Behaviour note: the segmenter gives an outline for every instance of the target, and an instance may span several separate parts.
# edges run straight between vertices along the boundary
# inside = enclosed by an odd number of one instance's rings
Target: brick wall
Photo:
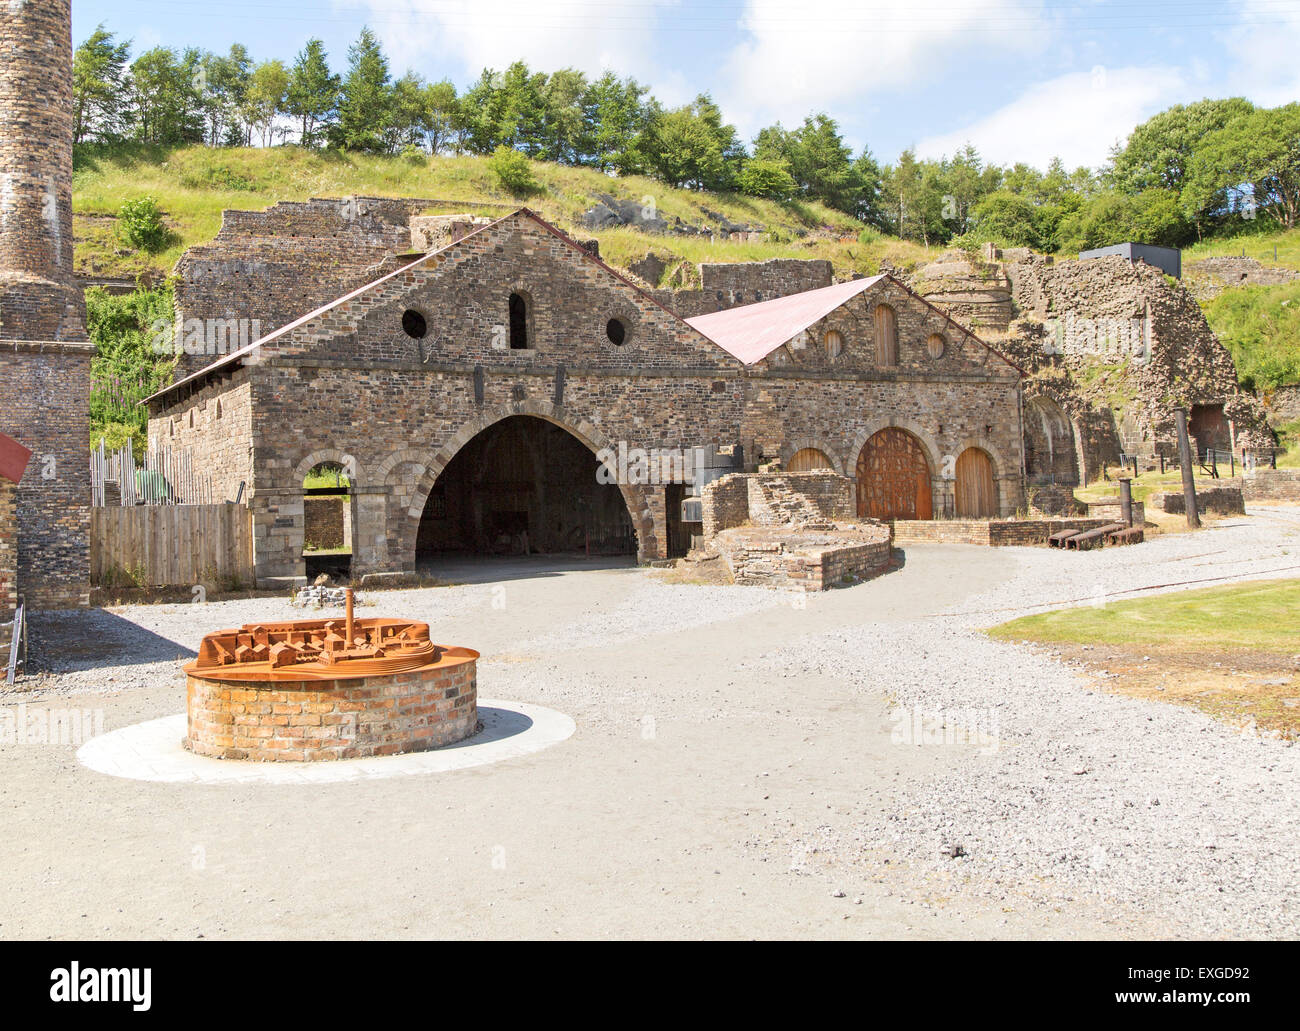
[[[187,749],[200,755],[252,761],[302,761],[346,759],[420,751],[445,746],[473,734],[477,726],[476,663],[471,659],[408,673],[337,680],[250,682],[187,677]]]
[[[746,474],[734,473],[722,477],[707,485],[702,492],[702,534],[707,539],[727,529],[741,525],[749,519],[749,490]]]
[[[1229,515],[1244,514],[1245,506],[1242,487],[1216,487],[1197,489],[1196,493],[1198,512]],[[1152,496],[1152,503],[1158,508],[1167,513],[1181,514],[1185,512],[1185,499],[1182,491],[1156,494]]]
[[[178,454],[189,452],[194,468],[211,477],[213,501],[234,501],[241,482],[245,483],[244,503],[253,484],[252,418],[252,394],[249,370],[239,368],[227,378],[220,378],[184,395],[164,414],[152,409],[148,427],[150,447],[168,447]]]
[[[89,344],[29,344],[0,342],[0,429],[34,451],[18,489],[19,579],[24,595],[33,608],[71,607],[89,603],[89,535],[90,515],[88,395],[92,349]]]
[[[304,538],[307,545],[315,548],[331,550],[345,547],[347,538],[345,531],[345,514],[350,505],[350,496],[333,495],[329,496],[305,496],[304,501]]]
[[[894,542],[898,546],[921,543],[946,543],[991,546],[1024,546],[1045,545],[1051,534],[1063,529],[1091,530],[1114,520],[1101,518],[1079,518],[1073,519],[1016,520],[973,520],[951,519],[924,521],[894,521]]]
[[[885,539],[869,543],[832,545],[819,548],[789,547],[780,542],[758,542],[740,543],[726,548],[726,560],[737,585],[814,592],[826,590],[848,581],[866,579],[882,573],[888,568],[892,554],[887,532],[882,529]]]
[[[17,517],[16,504],[17,486],[0,475],[0,623],[12,622],[17,602]],[[0,629],[0,666],[6,665],[11,637],[9,630]]]
[[[1259,500],[1300,501],[1300,470],[1280,470],[1260,469],[1242,478],[1242,493],[1245,500],[1255,501]]]

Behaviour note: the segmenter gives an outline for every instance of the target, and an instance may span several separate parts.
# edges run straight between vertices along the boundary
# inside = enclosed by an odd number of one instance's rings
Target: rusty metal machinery
[[[212,680],[267,681],[322,680],[372,676],[416,671],[439,664],[479,658],[471,649],[437,646],[430,641],[428,624],[392,618],[355,619],[351,589],[347,591],[346,618],[254,624],[210,633],[203,638],[197,658],[183,668],[187,674]]]

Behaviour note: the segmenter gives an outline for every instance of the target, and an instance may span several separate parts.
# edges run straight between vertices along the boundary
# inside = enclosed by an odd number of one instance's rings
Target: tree
[[[227,55],[204,54],[200,60],[200,76],[199,89],[201,105],[207,125],[207,143],[212,146],[246,146],[249,140],[249,130],[240,113],[252,75],[252,62],[245,46],[233,43]]]
[[[378,39],[369,27],[363,27],[356,42],[348,49],[349,67],[341,87],[337,122],[330,127],[329,135],[332,142],[342,149],[382,153],[388,148],[384,133],[391,116],[392,89],[387,60]]]
[[[563,69],[549,75],[541,95],[543,124],[541,158],[559,163],[577,165],[587,163],[593,147],[583,101],[589,87],[584,73],[574,69]]]
[[[785,162],[798,186],[798,195],[802,198],[819,201],[835,209],[857,215],[868,194],[879,188],[879,171],[868,152],[855,161],[840,134],[836,121],[823,113],[808,117],[798,129],[787,131],[779,123],[761,130],[754,139],[754,157],[759,160]]]
[[[271,146],[274,142],[276,118],[285,110],[285,99],[289,84],[289,74],[282,62],[277,59],[260,63],[253,71],[240,112],[247,125],[258,132],[263,146]]]
[[[80,144],[92,136],[100,140],[114,139],[123,131],[128,98],[126,73],[131,43],[127,41],[114,45],[114,34],[106,31],[101,23],[92,34],[75,51],[73,66],[73,92],[74,142]]]
[[[645,161],[640,146],[649,123],[649,110],[644,98],[648,90],[633,79],[620,80],[613,72],[606,72],[600,78],[589,84],[582,98],[585,125],[584,134],[590,152],[589,162],[602,171],[616,170],[621,174],[634,174],[645,169]]]
[[[652,110],[640,147],[650,170],[669,185],[716,191],[731,189],[744,152],[733,126],[722,123],[720,110],[707,94],[700,94],[692,103],[670,111]]]
[[[199,90],[203,77],[201,73],[201,54],[196,50],[187,50],[180,57],[169,48],[156,47],[139,56],[131,66],[130,83],[131,116],[139,142],[168,146],[204,142],[204,124],[203,105]]]
[[[1294,228],[1300,215],[1300,104],[1294,103],[1272,109],[1255,109],[1234,119],[1202,140],[1191,160],[1191,172],[1184,193],[1184,209],[1204,209],[1222,197],[1219,211],[1226,209],[1248,219],[1261,212],[1287,229]]]
[[[1183,195],[1191,175],[1193,158],[1207,138],[1250,114],[1255,109],[1249,101],[1238,97],[1218,100],[1204,100],[1186,105],[1175,105],[1154,116],[1134,129],[1123,146],[1114,149],[1108,179],[1118,191],[1134,196],[1144,190],[1155,188],[1171,191],[1179,200],[1185,214],[1195,224],[1198,238],[1212,211],[1222,206],[1229,184],[1220,184],[1217,189],[1206,190],[1204,180],[1194,194]]]
[[[783,160],[759,159],[755,158],[745,162],[737,178],[737,186],[741,193],[751,196],[775,199],[783,201],[788,200],[798,191],[798,184],[790,173],[788,162]]]
[[[310,148],[318,143],[338,104],[341,80],[330,71],[323,43],[318,39],[311,39],[298,54],[290,72],[285,104],[286,112],[300,120],[300,144]]]
[[[973,210],[973,232],[978,239],[1011,245],[1039,248],[1044,246],[1040,230],[1038,209],[1026,196],[1006,190],[989,193],[977,203]]]
[[[456,88],[448,79],[428,84],[424,88],[427,119],[425,126],[425,141],[431,154],[436,154],[449,147],[454,147],[459,154],[459,135],[462,123],[461,106],[458,100]]]

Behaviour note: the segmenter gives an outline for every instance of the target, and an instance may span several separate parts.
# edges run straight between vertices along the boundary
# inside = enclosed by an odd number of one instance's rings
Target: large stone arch
[[[942,464],[943,452],[932,435],[917,423],[908,419],[892,416],[878,418],[865,423],[854,439],[850,449],[845,467],[845,475],[856,480],[856,468],[858,457],[869,439],[882,429],[894,427],[907,431],[920,441],[925,451],[933,475],[938,477]]]
[[[1026,453],[1026,474],[1030,483],[1076,485],[1079,481],[1079,467],[1075,428],[1070,418],[1054,399],[1044,394],[1037,394],[1026,398],[1024,403],[1023,430]]]
[[[532,416],[550,422],[574,437],[596,456],[603,450],[616,451],[616,445],[601,429],[584,419],[573,419],[571,413],[547,401],[532,399],[489,408],[465,423],[439,446],[432,449],[406,448],[389,455],[376,469],[376,483],[387,486],[395,469],[407,462],[421,469],[408,495],[409,501],[389,517],[397,523],[389,528],[389,565],[405,570],[414,570],[419,523],[429,496],[439,476],[460,450],[481,432],[511,416]],[[619,488],[637,534],[638,560],[660,557],[661,522],[663,505],[653,506],[649,489],[643,486],[620,484]]]

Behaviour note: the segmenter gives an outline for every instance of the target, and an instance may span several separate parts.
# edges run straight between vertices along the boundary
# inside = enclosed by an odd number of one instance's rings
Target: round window
[[[409,309],[402,314],[402,330],[410,337],[414,339],[423,339],[427,334],[427,322],[425,317],[420,311]]]
[[[626,341],[628,332],[626,323],[622,320],[618,318],[612,318],[607,322],[606,329],[606,333],[610,342],[616,346],[622,346]]]
[[[938,333],[931,334],[927,341],[927,349],[931,358],[936,360],[942,357],[946,350],[946,339],[942,334]]]

